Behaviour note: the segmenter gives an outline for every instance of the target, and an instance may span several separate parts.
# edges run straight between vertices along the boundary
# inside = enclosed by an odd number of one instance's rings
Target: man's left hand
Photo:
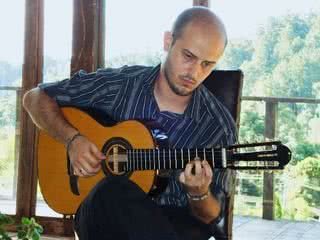
[[[188,193],[191,195],[197,196],[205,194],[207,192],[212,181],[213,172],[208,162],[204,160],[205,161],[200,161],[200,159],[196,159],[187,164],[185,170],[180,174],[179,179],[180,182],[183,183]],[[194,168],[194,171],[191,170]]]

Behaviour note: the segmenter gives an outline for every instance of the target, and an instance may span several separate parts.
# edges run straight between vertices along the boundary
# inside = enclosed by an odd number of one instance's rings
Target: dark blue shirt
[[[121,68],[115,69],[110,68],[97,70],[97,72],[87,74],[85,71],[80,71],[71,78],[59,82],[53,83],[41,84],[40,88],[44,90],[47,94],[55,99],[60,106],[90,107],[105,112],[112,118],[117,121],[121,121],[131,119],[144,119],[153,120],[157,122],[161,128],[167,132],[169,139],[170,147],[175,148],[199,148],[230,145],[234,143],[236,139],[235,132],[235,125],[233,119],[228,111],[204,85],[200,85],[194,92],[190,102],[183,114],[178,114],[166,111],[160,111],[153,93],[154,82],[158,75],[160,70],[160,65],[155,67],[135,66],[125,66]],[[168,188],[155,200],[158,204],[162,205],[187,206],[188,203],[186,195],[181,184],[178,180],[179,171],[174,171],[170,175]],[[218,200],[222,201],[229,190],[229,179],[231,172],[227,170],[214,170],[214,177],[211,186],[211,191]]]

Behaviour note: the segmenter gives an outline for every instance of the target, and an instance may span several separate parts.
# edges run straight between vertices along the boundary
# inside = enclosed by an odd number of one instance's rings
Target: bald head
[[[212,11],[205,7],[193,7],[185,10],[179,15],[174,23],[172,30],[173,43],[174,45],[175,41],[183,36],[184,30],[187,26],[191,24],[200,28],[206,29],[209,30],[213,30],[217,32],[223,36],[225,40],[225,47],[227,44],[227,37],[225,28],[223,23],[222,22]]]

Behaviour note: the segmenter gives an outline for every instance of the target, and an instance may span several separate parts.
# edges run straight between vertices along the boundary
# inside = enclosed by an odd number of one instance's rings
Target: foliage
[[[283,207],[282,207],[280,199],[278,193],[275,193],[275,218],[277,219],[281,219],[283,215]]]
[[[42,226],[37,223],[34,218],[29,218],[23,217],[21,220],[21,225],[20,223],[17,227],[18,231],[17,235],[17,239],[26,240],[39,240],[40,236],[43,231],[43,230]],[[3,214],[0,211],[0,240],[10,240],[12,239],[5,230],[5,226],[14,224],[14,222],[12,218]]]
[[[259,185],[257,181],[252,182],[247,179],[242,179],[241,186],[241,192],[242,194],[246,194],[252,196],[256,196],[258,197],[262,195],[261,183],[259,187]]]
[[[0,108],[0,127],[9,126],[15,126],[16,114],[15,110],[16,108],[16,100],[14,94],[4,94],[0,92],[0,103],[1,101]],[[0,137],[1,139],[1,135]]]
[[[264,116],[262,116],[259,112],[255,110],[256,106],[257,105],[253,104],[247,109],[241,113],[241,119],[240,134],[240,138],[241,142],[254,142],[259,140],[263,140],[264,132],[265,129],[264,124]]]
[[[0,212],[0,240],[9,240],[11,239],[8,234],[5,230],[4,228],[6,225],[10,225],[14,223],[13,219],[5,215]]]

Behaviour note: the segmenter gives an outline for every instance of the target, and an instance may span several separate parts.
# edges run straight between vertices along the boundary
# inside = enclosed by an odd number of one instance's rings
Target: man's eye
[[[204,62],[202,63],[203,67],[209,67],[213,66],[213,63],[209,62]]]
[[[189,59],[193,57],[192,56],[188,54],[184,54],[185,58]]]

